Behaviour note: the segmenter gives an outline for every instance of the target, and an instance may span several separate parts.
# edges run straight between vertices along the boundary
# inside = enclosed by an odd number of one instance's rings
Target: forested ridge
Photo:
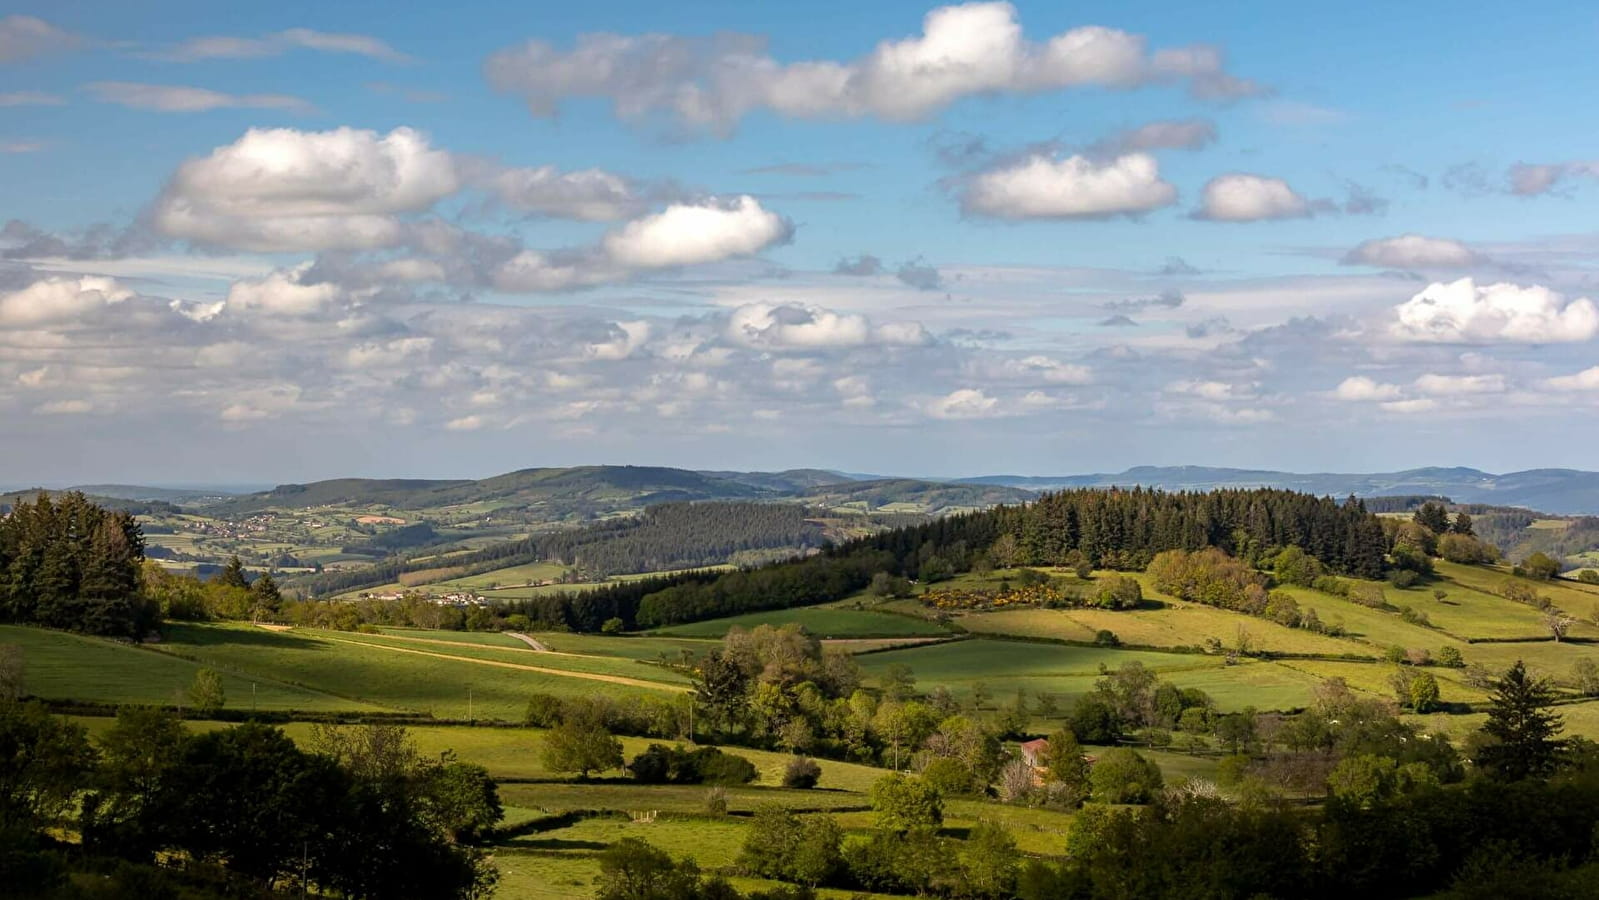
[[[1371,579],[1383,575],[1389,542],[1379,520],[1355,498],[1345,501],[1274,489],[1174,493],[1138,488],[1123,490],[1078,489],[1049,494],[1032,503],[952,516],[920,525],[895,529],[825,548],[819,555],[719,575],[696,573],[520,602],[513,607],[535,621],[586,631],[615,616],[631,627],[649,628],[747,612],[816,604],[839,599],[866,587],[878,572],[930,583],[970,569],[984,560],[1001,565],[1078,565],[1125,570],[1143,569],[1161,551],[1215,548],[1240,557],[1257,558],[1274,549],[1297,546],[1336,573]]]
[[[475,551],[450,555],[448,565],[466,576],[529,563],[558,562],[593,577],[720,565],[742,551],[815,548],[824,544],[824,529],[812,520],[814,512],[800,505],[736,501],[667,503],[649,507],[637,516],[619,518],[578,529],[539,534]],[[439,567],[438,558],[394,558],[360,570],[324,573],[299,583],[312,595],[329,595],[399,580],[399,575]]]

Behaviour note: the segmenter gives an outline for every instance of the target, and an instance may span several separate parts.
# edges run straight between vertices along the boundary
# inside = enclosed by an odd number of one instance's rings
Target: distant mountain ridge
[[[1549,468],[1495,474],[1468,467],[1426,467],[1387,473],[1305,473],[1195,466],[1158,467],[1142,466],[1115,473],[1056,476],[1023,476],[997,475],[952,479],[957,483],[1002,486],[1038,491],[1078,487],[1142,486],[1173,490],[1206,490],[1229,487],[1275,487],[1323,495],[1364,497],[1409,494],[1433,494],[1446,496],[1459,503],[1479,503],[1521,507],[1563,515],[1599,514],[1599,472]]]

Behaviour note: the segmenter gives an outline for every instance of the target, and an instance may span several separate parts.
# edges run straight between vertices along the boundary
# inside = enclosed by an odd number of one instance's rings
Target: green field
[[[761,625],[779,626],[793,622],[804,626],[809,633],[821,638],[905,637],[947,635],[947,631],[935,623],[895,614],[835,607],[813,607],[755,613],[675,626],[658,630],[657,634],[686,637],[721,637],[734,627],[751,628]]]
[[[187,704],[186,691],[201,665],[154,649],[85,636],[17,626],[0,626],[0,643],[21,646],[26,666],[26,684],[30,693],[41,698],[84,700],[98,703],[166,705]],[[293,683],[265,672],[240,672],[222,668],[223,686],[231,707],[318,712],[337,710],[376,711],[385,707],[380,703],[364,702]]]
[[[676,693],[680,686],[663,682],[655,685],[613,682],[611,673],[584,672],[568,663],[566,674],[529,650],[527,668],[509,668],[486,655],[500,651],[466,644],[453,648],[393,641],[391,646],[379,646],[380,636],[308,631],[277,632],[244,625],[171,625],[159,652],[191,659],[243,678],[262,677],[289,684],[322,686],[346,699],[345,707],[368,704],[460,720],[469,717],[520,721],[529,695],[535,692],[580,696],[602,689],[609,695]]]

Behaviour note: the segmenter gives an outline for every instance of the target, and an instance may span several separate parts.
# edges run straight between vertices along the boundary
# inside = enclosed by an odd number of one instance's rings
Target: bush
[[[1438,542],[1438,554],[1447,561],[1460,564],[1481,564],[1496,561],[1499,557],[1498,549],[1469,535],[1451,533],[1441,537]]]
[[[1453,646],[1443,646],[1436,655],[1437,663],[1442,666],[1452,668],[1464,668],[1465,662],[1459,650]]]
[[[552,728],[561,723],[563,716],[563,702],[561,698],[547,694],[535,694],[530,698],[524,720],[527,726],[539,728]]]
[[[784,787],[795,789],[810,789],[816,786],[821,776],[821,768],[815,760],[806,757],[798,756],[789,761],[785,768],[782,783]]]
[[[1559,574],[1561,566],[1557,560],[1541,552],[1535,552],[1526,558],[1517,568],[1520,573],[1537,580],[1550,580]]]
[[[1420,580],[1420,576],[1413,569],[1398,569],[1393,572],[1389,579],[1389,583],[1396,588],[1401,589],[1405,589],[1415,586]]]
[[[974,779],[970,768],[959,760],[951,757],[939,757],[929,761],[921,773],[922,779],[944,796],[960,796],[972,793]]]
[[[1102,754],[1090,771],[1090,780],[1095,801],[1106,803],[1147,803],[1154,799],[1164,785],[1158,766],[1133,750],[1113,747]]]
[[[625,766],[636,781],[647,784],[713,784],[730,785],[745,784],[755,780],[758,774],[753,764],[743,757],[725,753],[715,747],[700,747],[692,750],[655,743],[650,745]]]
[[[1108,609],[1133,609],[1143,600],[1141,585],[1136,579],[1121,575],[1110,575],[1098,581],[1093,592],[1094,605]]]
[[[617,617],[613,617],[606,620],[601,627],[601,633],[608,635],[613,635],[620,634],[625,631],[626,625],[623,619]]]
[[[1096,632],[1095,639],[1095,644],[1099,646],[1112,647],[1119,646],[1121,643],[1118,636],[1112,631],[1107,629],[1102,629]]]
[[[705,799],[705,810],[708,815],[718,817],[726,815],[728,810],[727,792],[723,786],[714,786],[707,791]]]
[[[1380,585],[1369,583],[1353,583],[1348,586],[1346,597],[1351,601],[1364,606],[1379,609],[1385,609],[1388,605],[1385,593]]]
[[[1599,585],[1599,570],[1591,569],[1585,569],[1578,573],[1576,577],[1579,582],[1592,585]]]

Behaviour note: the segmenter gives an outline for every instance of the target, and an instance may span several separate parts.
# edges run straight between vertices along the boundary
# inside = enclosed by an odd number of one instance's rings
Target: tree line
[[[496,786],[483,768],[445,756],[422,758],[401,727],[385,725],[353,727],[315,726],[309,749],[301,749],[279,729],[255,723],[192,734],[174,714],[150,708],[123,708],[112,727],[92,742],[82,725],[50,715],[42,705],[0,700],[0,745],[11,749],[0,760],[0,894],[34,897],[224,897],[313,888],[317,894],[371,900],[396,897],[481,898],[490,895],[498,874],[477,846],[503,817]],[[84,893],[72,873],[101,872],[99,892]],[[81,840],[67,843],[56,835],[75,830]]]
[[[111,510],[92,503],[82,494],[74,491],[53,499],[43,492],[30,501],[20,500],[0,522],[0,620],[113,636],[141,638],[159,623],[159,609],[143,597],[138,586],[144,546],[141,529],[131,513]]]
[[[1143,570],[1161,551],[1215,548],[1254,564],[1285,547],[1298,546],[1332,572],[1363,578],[1381,578],[1391,544],[1379,519],[1353,497],[1342,503],[1329,498],[1273,489],[1174,493],[1138,488],[1073,490],[1044,495],[1032,503],[946,517],[929,523],[895,529],[827,547],[814,556],[713,576],[698,574],[665,581],[604,588],[576,597],[549,598],[533,619],[589,631],[577,623],[595,617],[573,615],[573,604],[604,607],[630,627],[650,627],[838,600],[868,586],[877,572],[930,584],[982,566],[1064,565],[1080,569]]]

